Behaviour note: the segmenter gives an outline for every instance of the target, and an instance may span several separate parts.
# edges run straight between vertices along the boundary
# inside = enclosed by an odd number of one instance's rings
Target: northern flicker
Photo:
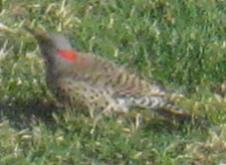
[[[172,98],[172,94],[167,92],[157,85],[149,82],[130,72],[125,68],[114,63],[102,57],[100,57],[90,53],[83,53],[78,51],[72,47],[68,39],[64,35],[57,33],[49,33],[37,30],[28,29],[31,34],[36,38],[43,58],[46,66],[46,81],[49,88],[56,96],[61,103],[68,105],[72,107],[78,105],[84,105],[88,108],[108,114],[115,113],[127,113],[131,107],[138,107],[145,108],[164,116],[174,116],[183,120],[188,118],[191,115],[174,105]]]

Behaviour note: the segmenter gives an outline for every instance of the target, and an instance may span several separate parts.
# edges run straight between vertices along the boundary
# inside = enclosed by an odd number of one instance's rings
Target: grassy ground
[[[58,1],[48,0],[37,1],[23,0],[2,0],[0,23],[4,24],[11,28],[16,33],[0,33],[0,164],[90,164],[94,165],[105,164],[179,164],[207,165],[226,163],[226,101],[222,98],[216,97],[211,89],[225,79],[226,71],[226,2],[219,0],[189,0],[185,1],[173,0],[116,0],[112,1],[100,0],[75,1],[71,0]],[[30,35],[24,32],[17,33],[25,20],[29,20],[36,26],[42,26],[50,31],[62,31],[69,36],[74,46],[81,50],[94,52],[101,56],[105,56],[117,63],[127,65],[130,69],[147,78],[157,80],[166,86],[179,92],[185,93],[189,100],[186,106],[195,113],[207,116],[210,125],[193,125],[189,124],[176,127],[170,125],[157,119],[142,116],[142,111],[122,118],[104,118],[97,121],[84,114],[65,109],[56,108],[45,84],[43,66],[36,44]]]

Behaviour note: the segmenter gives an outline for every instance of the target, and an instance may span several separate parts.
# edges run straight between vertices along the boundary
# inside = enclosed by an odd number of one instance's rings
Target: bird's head
[[[69,64],[74,62],[77,58],[77,54],[75,50],[73,50],[69,41],[65,36],[59,33],[49,33],[42,31],[38,30],[34,30],[27,28],[28,31],[34,36],[37,41],[43,57],[47,63],[48,64],[56,64],[54,65],[63,64]]]

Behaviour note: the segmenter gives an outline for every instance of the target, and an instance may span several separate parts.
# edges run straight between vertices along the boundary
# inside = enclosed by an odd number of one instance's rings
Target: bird
[[[83,106],[90,110],[102,113],[107,115],[112,114],[127,114],[133,107],[144,108],[156,114],[167,118],[170,117],[177,118],[180,120],[185,120],[191,117],[190,113],[179,107],[175,103],[173,93],[169,92],[157,84],[151,82],[128,70],[125,66],[121,66],[104,57],[92,53],[82,52],[75,48],[73,48],[69,40],[64,34],[57,32],[48,32],[44,30],[30,28],[26,27],[26,29],[36,40],[40,50],[41,55],[44,60],[46,72],[46,80],[47,86],[60,103],[68,107],[72,107]]]

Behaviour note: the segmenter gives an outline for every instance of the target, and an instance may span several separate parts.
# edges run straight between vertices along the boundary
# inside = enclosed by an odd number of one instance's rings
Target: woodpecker
[[[132,107],[138,107],[147,109],[165,117],[175,117],[184,120],[190,117],[190,114],[174,104],[173,93],[170,93],[156,84],[150,82],[129,71],[124,67],[116,64],[107,59],[94,54],[81,52],[73,48],[67,38],[63,34],[57,33],[49,33],[45,31],[37,30],[26,28],[34,37],[37,41],[43,58],[45,63],[46,71],[46,80],[48,88],[50,89],[60,103],[71,107],[84,106],[89,109],[106,114],[118,113],[116,114],[127,113]]]

